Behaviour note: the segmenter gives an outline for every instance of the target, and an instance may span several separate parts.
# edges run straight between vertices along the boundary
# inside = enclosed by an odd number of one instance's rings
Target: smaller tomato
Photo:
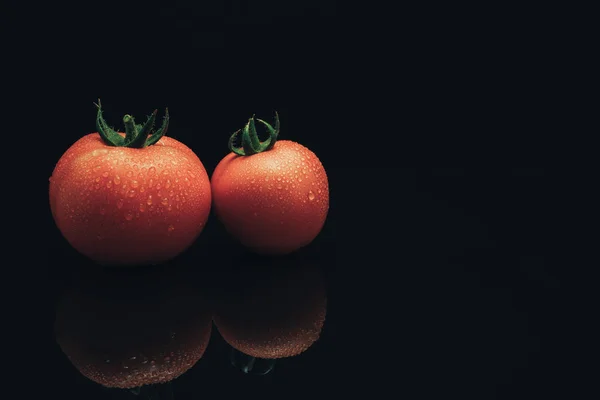
[[[279,129],[279,119],[277,114],[275,128],[263,120],[257,119],[269,130],[270,136],[264,143],[259,141],[256,130],[254,116],[241,131],[242,146],[237,148],[234,144],[240,131],[233,134],[229,141],[230,154],[224,157],[217,166],[211,178],[213,205],[216,214],[229,233],[254,252],[264,254],[284,254],[293,252],[311,243],[321,231],[326,219],[329,207],[329,187],[326,171],[317,156],[310,150],[301,144],[287,140],[277,140]]]

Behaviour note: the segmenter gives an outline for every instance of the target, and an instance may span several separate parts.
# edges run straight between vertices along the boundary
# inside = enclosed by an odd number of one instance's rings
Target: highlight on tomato
[[[55,340],[72,365],[85,377],[98,384],[110,388],[131,389],[153,384],[171,382],[189,370],[202,358],[209,343],[212,327],[212,307],[208,296],[204,291],[192,286],[180,276],[165,276],[164,270],[146,276],[114,274],[101,270],[95,270],[79,278],[62,295],[56,305],[54,328]]]
[[[322,230],[329,210],[329,185],[326,172],[318,157],[306,147],[296,142],[288,140],[277,140],[280,129],[279,117],[276,113],[275,127],[260,119],[255,119],[267,128],[269,136],[264,142],[259,140],[254,117],[250,118],[244,128],[231,135],[229,142],[230,153],[220,161],[211,177],[213,208],[216,215],[228,232],[243,245],[255,253],[269,255],[289,254],[311,243]],[[241,145],[235,145],[241,135]]]
[[[320,269],[304,260],[258,266],[246,265],[226,279],[227,287],[222,289],[223,297],[217,302],[213,318],[215,325],[221,336],[233,349],[231,356],[231,363],[244,373],[263,375],[271,371],[277,360],[297,356],[311,348],[320,337],[326,319],[327,299],[325,284]]]
[[[169,121],[168,108],[160,129],[154,130],[157,109],[150,115],[144,124],[136,124],[132,115],[124,115],[125,132],[118,132],[108,126],[103,117],[100,102],[97,103],[96,132],[88,134],[76,141],[59,159],[50,178],[49,193],[51,212],[58,229],[74,249],[98,263],[105,265],[139,265],[156,264],[172,259],[188,248],[204,229],[211,209],[211,191],[209,178],[203,163],[189,147],[173,138],[165,136]]]

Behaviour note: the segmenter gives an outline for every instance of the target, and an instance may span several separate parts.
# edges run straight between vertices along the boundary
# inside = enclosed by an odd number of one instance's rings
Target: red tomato
[[[258,120],[269,130],[270,136],[265,142],[259,142],[253,117],[242,131],[242,147],[235,147],[234,143],[239,131],[233,134],[228,145],[232,152],[223,158],[217,166],[212,176],[211,181],[214,211],[229,233],[254,252],[264,254],[284,254],[293,252],[313,241],[322,229],[325,222],[329,206],[329,191],[327,175],[323,166],[317,156],[307,148],[293,141],[284,140],[276,141],[279,130],[279,120],[276,116],[276,128],[262,120]]]
[[[76,141],[60,158],[50,179],[49,195],[52,214],[58,228],[67,241],[78,251],[98,263],[112,265],[133,265],[156,264],[175,257],[191,245],[203,229],[209,215],[211,203],[210,181],[202,163],[194,152],[184,144],[172,138],[164,136],[168,125],[168,110],[161,128],[155,133],[152,128],[156,114],[156,109],[144,126],[134,124],[133,118],[125,115],[126,134],[118,133],[106,126],[98,105],[97,127],[99,132],[89,134]]]

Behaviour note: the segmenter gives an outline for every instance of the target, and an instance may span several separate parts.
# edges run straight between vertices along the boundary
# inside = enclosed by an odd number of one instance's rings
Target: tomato
[[[285,254],[293,252],[311,243],[323,228],[329,210],[329,187],[326,172],[318,157],[310,150],[297,142],[286,140],[277,140],[279,129],[279,119],[276,115],[276,127],[258,119],[269,130],[270,136],[265,142],[259,142],[253,116],[242,131],[242,147],[234,147],[239,131],[233,134],[229,142],[230,153],[219,162],[211,178],[214,211],[229,233],[249,249],[260,254]]]
[[[50,178],[49,195],[52,215],[59,230],[73,248],[98,263],[105,265],[136,265],[157,264],[173,258],[188,248],[203,230],[209,215],[211,204],[211,191],[209,177],[201,161],[191,149],[175,139],[164,136],[168,125],[168,109],[160,130],[153,131],[156,109],[144,125],[135,125],[133,118],[127,114],[124,118],[126,133],[118,133],[107,126],[98,104],[97,124],[98,132],[85,135],[74,143],[60,158]]]

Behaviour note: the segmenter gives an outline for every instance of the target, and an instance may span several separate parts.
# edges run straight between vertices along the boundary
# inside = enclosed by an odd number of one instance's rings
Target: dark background
[[[448,395],[480,399],[529,398],[566,389],[561,363],[563,355],[559,275],[548,266],[544,250],[548,213],[545,172],[542,166],[536,120],[547,117],[534,98],[551,89],[541,84],[547,73],[531,62],[547,45],[540,31],[526,29],[531,10],[499,10],[401,6],[391,11],[365,5],[351,7],[332,1],[193,1],[54,4],[6,3],[5,46],[10,116],[5,127],[23,132],[32,156],[23,162],[32,170],[14,175],[17,190],[33,194],[17,204],[26,208],[10,217],[16,276],[5,282],[7,294],[17,290],[19,300],[8,306],[16,372],[15,383],[24,398],[52,397],[98,399],[114,397],[78,374],[56,346],[52,333],[54,302],[88,262],[69,247],[53,224],[47,201],[47,180],[62,153],[81,136],[94,131],[95,101],[101,97],[106,119],[117,128],[126,112],[141,119],[156,108],[171,115],[169,134],[195,150],[210,174],[227,150],[228,135],[242,127],[251,115],[271,121],[276,110],[281,118],[281,138],[298,141],[318,154],[328,174],[331,198],[329,218],[320,236],[300,254],[322,267],[328,288],[328,315],[322,339],[305,354],[286,361],[266,378],[239,375],[224,360],[225,346],[215,334],[205,359],[175,384],[175,399],[221,396],[337,398],[350,395],[426,398]],[[190,269],[198,279],[242,262],[247,256],[225,233],[214,217],[199,239],[175,264]]]

